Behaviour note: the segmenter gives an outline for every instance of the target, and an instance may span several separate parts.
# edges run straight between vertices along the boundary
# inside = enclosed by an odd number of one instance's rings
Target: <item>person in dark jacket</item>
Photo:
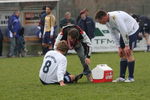
[[[18,51],[17,49],[18,47],[17,48],[17,43],[19,35],[20,32],[22,27],[19,19],[20,12],[17,10],[16,10],[13,15],[9,17],[8,24],[8,36],[10,40],[10,47],[9,52],[7,56],[9,57],[16,56]]]
[[[0,28],[0,56],[2,56],[3,43],[3,35]]]
[[[39,25],[41,29],[41,33],[43,34],[44,30],[45,20],[46,14],[47,16],[46,11],[46,6],[43,6],[42,10],[43,10],[40,15],[40,20]]]
[[[66,12],[65,15],[65,17],[60,20],[60,28],[61,28],[67,25],[71,24],[75,24],[75,20],[71,17],[71,13],[70,12]]]
[[[42,39],[44,31],[45,22],[45,18],[47,14],[46,13],[46,6],[43,6],[42,10],[43,10],[40,15],[40,17],[39,28],[37,29],[41,30],[38,32],[41,33],[41,36],[39,37],[42,49],[42,55],[45,54],[46,50],[47,51],[42,45]]]
[[[18,52],[17,50],[18,54],[19,57],[23,57],[27,54],[25,54],[26,52],[25,45],[24,32],[24,27],[22,27],[19,34],[17,41],[17,48]]]
[[[69,50],[73,50],[73,48],[76,52],[80,60],[83,67],[83,72],[82,74],[86,75],[87,79],[92,82],[91,71],[89,65],[91,61],[90,58],[92,50],[92,44],[90,40],[86,34],[79,26],[75,25],[68,25],[64,27],[63,27],[61,32],[59,33],[57,37],[54,45],[54,49],[58,48],[57,47],[57,45],[60,41],[65,40],[67,42],[69,49]],[[87,45],[83,45],[83,43],[85,44]],[[84,46],[86,47],[83,47]]]
[[[95,37],[94,30],[95,32],[95,23],[93,19],[91,17],[87,16],[87,11],[88,10],[84,9],[82,10],[81,10],[80,14],[81,18],[78,22],[78,24],[80,27],[81,28],[85,31],[87,35],[90,39],[90,40]]]

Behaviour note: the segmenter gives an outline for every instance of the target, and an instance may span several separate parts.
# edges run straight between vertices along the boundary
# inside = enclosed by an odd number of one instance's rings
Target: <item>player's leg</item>
[[[49,44],[48,46],[49,40],[49,32],[45,32],[45,33],[42,40],[43,53],[45,55],[49,49]]]
[[[134,73],[135,65],[135,61],[133,53],[133,51],[131,51],[131,55],[127,57],[128,61],[127,66],[128,64],[128,68],[129,74],[128,79],[124,82],[133,82],[134,80]]]
[[[125,81],[125,77],[127,66],[127,61],[124,50],[123,50],[125,46],[124,42],[121,36],[120,38],[120,46],[118,50],[118,54],[120,58],[120,72],[119,79],[118,77],[115,81],[114,79],[113,82],[124,82]]]
[[[77,75],[73,76],[75,75],[71,75],[68,71],[66,71],[65,76],[70,76],[72,81],[76,83],[78,82],[78,80],[82,78],[83,74],[84,73],[81,73]]]
[[[71,75],[71,74],[69,75],[65,75],[64,78],[64,83],[77,83],[79,79],[81,79],[83,75],[83,73],[80,74],[75,76],[76,75]]]
[[[73,83],[75,79],[75,75],[70,75],[72,74],[68,75],[64,75],[64,83]]]
[[[147,44],[147,50],[145,51],[150,51],[150,38],[149,33],[145,33],[143,34]]]
[[[131,52],[131,55],[127,56],[126,55],[128,62],[128,68],[129,74],[128,79],[124,82],[134,82],[134,75],[135,63],[135,59],[133,54],[133,50],[136,46],[137,38],[138,30],[136,33],[130,36],[129,37],[129,44]]]

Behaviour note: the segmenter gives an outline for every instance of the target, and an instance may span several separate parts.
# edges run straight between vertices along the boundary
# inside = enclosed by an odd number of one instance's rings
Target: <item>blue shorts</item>
[[[69,77],[70,73],[66,72],[66,74],[64,76],[64,83],[73,83],[73,80],[72,82],[70,75]],[[43,85],[56,84],[60,84],[58,82],[54,83],[47,83],[43,81],[40,79],[40,80]]]
[[[148,27],[142,27],[140,30],[141,33],[143,34],[147,33],[150,34],[150,28]]]
[[[136,46],[137,42],[137,41],[139,30],[137,30],[134,34],[129,36],[129,46],[132,51]],[[120,36],[120,46],[121,48],[125,48],[125,44],[123,40],[122,36]]]
[[[50,32],[45,32],[44,36],[42,40],[42,43],[49,44],[53,44],[54,42],[54,38],[50,38]]]

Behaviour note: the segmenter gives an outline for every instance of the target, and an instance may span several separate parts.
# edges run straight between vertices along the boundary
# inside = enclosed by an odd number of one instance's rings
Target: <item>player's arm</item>
[[[83,43],[86,43],[86,48],[85,48],[87,52],[86,53],[86,57],[85,62],[88,64],[90,64],[90,58],[92,50],[92,44],[89,38],[86,34],[85,32],[82,33],[83,39]]]
[[[63,82],[65,81],[61,81],[59,82],[60,86],[64,86],[67,85]]]
[[[128,30],[126,26],[124,21],[122,20],[121,16],[117,16],[116,18],[116,22],[117,24],[122,37],[126,46],[129,46],[129,37]]]
[[[124,21],[122,20],[120,16],[119,15],[117,19],[116,19],[118,27],[119,27],[121,35],[125,44],[125,49],[124,47],[125,54],[126,56],[130,56],[131,55],[131,51],[129,45],[129,36],[127,28]]]
[[[64,76],[66,72],[67,62],[66,58],[64,59],[62,59],[60,63],[59,61],[57,73],[57,78],[60,85],[60,86],[64,86],[65,85],[64,80]]]
[[[56,22],[55,17],[56,16],[51,15],[50,18],[50,26],[51,24],[50,28],[51,26],[51,31],[50,36],[53,37],[54,33],[54,27]]]
[[[54,49],[56,49],[57,45],[61,40],[63,36],[62,32],[60,32],[57,37],[54,44]]]

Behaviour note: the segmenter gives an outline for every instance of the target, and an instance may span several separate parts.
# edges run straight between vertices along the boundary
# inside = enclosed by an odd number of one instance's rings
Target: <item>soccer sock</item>
[[[135,61],[131,61],[133,62],[128,62],[128,66],[129,74],[129,78],[134,78],[133,73],[134,75],[134,71]]]
[[[120,77],[125,78],[126,69],[127,67],[127,59],[121,59],[120,62]]]
[[[70,73],[66,71],[65,75],[67,76],[72,74],[70,74]]]
[[[147,45],[147,51],[149,51],[150,49],[150,45]]]

